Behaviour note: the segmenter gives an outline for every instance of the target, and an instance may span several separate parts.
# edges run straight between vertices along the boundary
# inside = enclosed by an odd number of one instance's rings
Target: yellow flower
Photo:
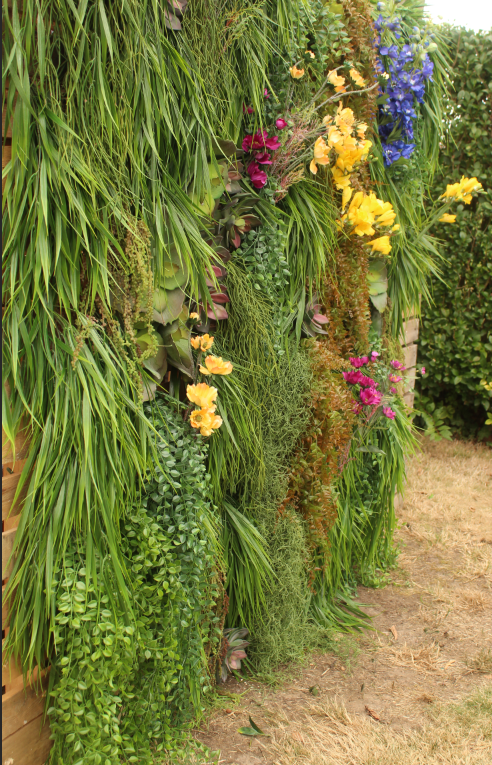
[[[342,190],[348,186],[350,186],[350,175],[343,172],[343,170],[336,166],[331,168],[331,170],[334,180],[335,185],[337,189]]]
[[[196,385],[187,385],[187,396],[190,401],[202,408],[210,409],[213,405],[217,396],[217,389],[208,385],[205,383],[200,383]]]
[[[356,69],[352,68],[351,68],[349,73],[351,78],[358,87],[362,88],[366,86],[366,82],[365,81]]]
[[[445,223],[454,223],[456,220],[456,215],[449,214],[445,213],[445,215],[444,213],[440,219],[439,217],[439,221]]]
[[[398,231],[400,228],[400,224],[396,224],[392,227],[392,231]]]
[[[350,186],[346,186],[343,190],[342,197],[342,211],[346,206],[349,201],[350,201],[353,191],[353,190]]]
[[[310,59],[314,59],[315,58],[315,54],[311,51],[310,50],[306,50],[305,53],[309,55],[312,58]]]
[[[198,336],[190,340],[191,344],[194,349],[200,348],[201,351],[207,351],[213,346],[214,336],[210,337],[207,333],[202,336]]]
[[[227,375],[231,373],[233,369],[233,364],[229,361],[223,361],[222,358],[211,355],[206,357],[204,361],[206,368],[200,365],[199,369],[202,374],[208,375],[212,374]]]
[[[375,251],[380,252],[385,255],[391,251],[391,246],[389,236],[384,236],[373,240],[369,242],[367,246],[371,246],[373,252]]]
[[[315,159],[313,159],[310,164],[310,169],[311,173],[316,174],[318,170],[318,168]]]
[[[222,423],[222,418],[214,414],[215,406],[211,409],[205,408],[193,411],[190,416],[190,424],[193,428],[200,429],[201,436],[210,436],[214,429],[216,429],[220,427]]]
[[[304,69],[298,69],[295,65],[289,69],[289,71],[291,75],[294,79],[298,79],[302,77],[304,75],[305,71]]]
[[[368,128],[368,125],[365,123],[360,123],[357,128],[357,133],[360,138],[363,139]]]
[[[452,184],[448,184],[445,193],[438,198],[445,198],[457,201],[463,201],[468,205],[472,200],[472,192],[479,191],[483,188],[481,183],[474,177],[470,179],[463,176],[459,183]]]
[[[196,312],[191,312],[189,316],[190,319],[194,319],[198,320],[199,318],[199,314]]]
[[[328,81],[335,87],[336,92],[343,92],[345,89],[345,77],[337,75],[336,70],[331,70],[327,76]]]

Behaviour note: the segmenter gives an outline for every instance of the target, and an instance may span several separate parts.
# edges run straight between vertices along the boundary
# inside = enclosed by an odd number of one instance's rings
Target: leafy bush
[[[158,432],[159,463],[154,466],[154,477],[146,484],[143,498],[122,522],[122,548],[132,580],[132,620],[128,620],[121,606],[117,584],[106,559],[96,558],[97,577],[85,569],[85,550],[73,540],[57,592],[55,638],[56,651],[51,674],[53,705],[50,710],[51,727],[55,742],[50,761],[65,765],[77,762],[112,765],[125,761],[152,764],[154,751],[181,749],[179,728],[201,710],[201,699],[210,686],[208,655],[219,642],[215,625],[220,619],[212,609],[218,595],[217,554],[214,532],[215,519],[210,501],[209,478],[206,473],[207,447],[162,399],[146,409]],[[104,583],[105,594],[99,598],[97,582]]]
[[[450,41],[450,57],[454,64],[450,73],[454,85],[447,104],[448,135],[446,144],[441,151],[441,168],[434,185],[434,198],[442,193],[446,185],[462,176],[476,176],[486,191],[469,205],[458,204],[456,224],[443,224],[439,234],[444,244],[443,251],[446,261],[442,270],[442,280],[432,278],[432,301],[424,301],[418,360],[426,367],[427,373],[420,383],[420,392],[439,408],[445,407],[447,424],[454,430],[485,437],[491,434],[492,389],[486,387],[492,380],[492,156],[490,149],[490,100],[492,96],[492,33],[475,33],[469,30],[446,28]]]

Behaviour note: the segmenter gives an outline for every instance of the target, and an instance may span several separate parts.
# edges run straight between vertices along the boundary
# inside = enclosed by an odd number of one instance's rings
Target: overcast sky
[[[487,31],[492,29],[492,0],[427,0],[426,5],[429,13],[434,21],[439,21],[440,15],[443,21],[466,27],[477,31],[481,29]]]

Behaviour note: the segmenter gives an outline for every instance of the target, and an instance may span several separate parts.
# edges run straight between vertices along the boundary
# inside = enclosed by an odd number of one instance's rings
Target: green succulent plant
[[[233,670],[239,670],[241,667],[241,660],[247,657],[244,649],[250,644],[245,639],[249,632],[247,628],[229,628],[224,631],[224,638],[223,636],[225,654],[222,661],[220,676],[217,681],[226,682],[229,673]]]
[[[370,299],[375,308],[382,314],[387,305],[387,297],[388,281],[386,261],[379,259],[375,259],[370,262],[367,277],[369,284],[369,293]]]

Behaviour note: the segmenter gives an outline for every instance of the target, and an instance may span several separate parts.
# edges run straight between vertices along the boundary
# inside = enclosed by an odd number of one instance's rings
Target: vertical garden
[[[369,582],[392,560],[395,491],[403,489],[406,456],[415,447],[408,411],[403,402],[401,336],[403,319],[428,293],[428,277],[438,272],[439,254],[429,229],[451,205],[481,190],[477,178],[454,177],[439,201],[427,203],[438,159],[448,67],[444,43],[424,19],[422,1],[224,0],[12,0],[3,6],[3,102],[6,124],[12,124],[11,158],[3,172],[4,377],[3,428],[12,445],[20,432],[30,443],[18,490],[26,494],[15,542],[15,561],[7,588],[11,612],[5,652],[18,658],[25,673],[50,665],[47,709],[53,738],[52,765],[146,763],[183,750],[186,726],[202,711],[208,693],[244,656],[245,638],[250,671],[264,671],[299,657],[333,629],[361,629],[365,618],[351,597],[358,581]]]

